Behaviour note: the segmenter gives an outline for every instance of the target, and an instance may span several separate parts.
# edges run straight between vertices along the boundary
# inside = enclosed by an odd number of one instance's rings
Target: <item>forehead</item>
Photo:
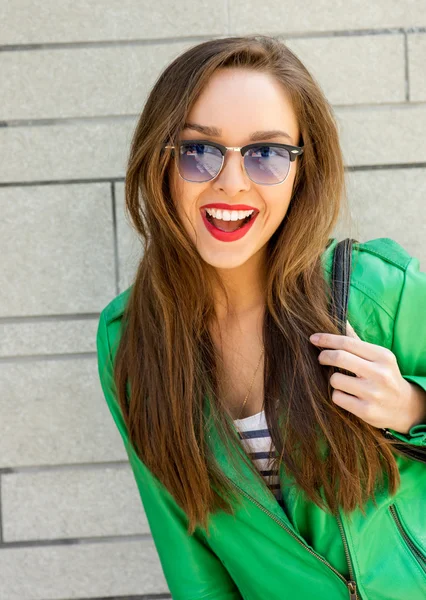
[[[296,116],[289,95],[280,83],[267,73],[260,73],[246,69],[221,69],[213,75],[190,110],[186,121],[214,127],[220,135],[214,136],[219,139],[237,144],[249,142],[249,134],[256,131],[263,131],[280,130],[288,134],[292,139],[292,143],[297,143],[299,135],[299,128]],[[288,137],[282,137],[282,143],[290,143]]]

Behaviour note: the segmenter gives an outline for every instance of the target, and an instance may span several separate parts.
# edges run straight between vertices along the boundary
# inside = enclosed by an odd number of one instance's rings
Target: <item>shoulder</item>
[[[368,298],[370,302],[375,304],[386,312],[391,318],[395,318],[399,302],[404,285],[407,270],[413,266],[418,266],[418,260],[411,255],[404,247],[393,239],[384,237],[372,239],[364,242],[354,242],[352,249],[352,260],[351,269],[350,292],[356,294],[359,300],[360,295]],[[325,274],[331,283],[332,263],[335,248],[339,240],[333,238],[326,249],[323,257]]]
[[[400,270],[405,271],[412,258],[412,257],[404,247],[391,238],[382,237],[373,239],[363,242],[354,241],[352,251],[352,255],[353,259],[357,260],[361,259],[372,263],[385,262]],[[324,266],[327,271],[331,271],[332,267],[332,260],[336,246],[340,242],[335,238],[331,238],[323,255]]]
[[[379,304],[386,310],[394,314],[404,283],[405,273],[413,261],[418,267],[418,260],[412,257],[408,251],[400,244],[391,238],[381,237],[362,242],[354,242],[352,252],[351,288],[355,288]],[[125,311],[133,285],[129,287],[113,298],[101,311],[100,319],[104,321],[107,327],[116,321],[120,321]],[[326,276],[331,279],[332,263],[335,248],[338,242],[337,238],[331,238],[322,256],[323,265]]]
[[[102,310],[100,315],[105,321],[106,325],[108,325],[114,321],[121,318],[123,315],[128,302],[131,291],[133,286],[129,286],[129,287],[113,298]]]
[[[382,238],[377,238],[364,242],[355,244],[354,249],[355,253],[367,255],[369,260],[374,262],[374,258],[369,257],[377,257],[381,262],[385,262],[402,271],[406,270],[412,258],[412,257],[405,248],[393,239],[384,237]]]
[[[108,354],[113,360],[122,334],[122,319],[130,296],[132,285],[122,292],[110,300],[110,301],[101,311],[99,318],[96,338],[97,340],[97,350],[99,357]]]

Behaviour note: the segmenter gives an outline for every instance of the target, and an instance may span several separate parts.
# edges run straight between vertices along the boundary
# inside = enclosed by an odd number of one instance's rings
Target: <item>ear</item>
[[[353,337],[359,339],[361,339],[357,334],[350,324],[349,321],[346,321],[346,335],[349,337]]]

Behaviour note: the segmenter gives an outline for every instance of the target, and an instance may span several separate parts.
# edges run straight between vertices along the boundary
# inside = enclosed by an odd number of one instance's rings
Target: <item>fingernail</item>
[[[310,336],[310,340],[313,342],[318,342],[320,338],[320,335],[319,334],[315,334]]]

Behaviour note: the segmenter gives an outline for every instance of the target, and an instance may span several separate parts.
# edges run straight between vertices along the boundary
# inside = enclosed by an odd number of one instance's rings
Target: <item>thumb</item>
[[[358,338],[356,339],[361,339],[357,334],[353,328],[350,324],[349,321],[346,321],[346,335],[349,337]]]

